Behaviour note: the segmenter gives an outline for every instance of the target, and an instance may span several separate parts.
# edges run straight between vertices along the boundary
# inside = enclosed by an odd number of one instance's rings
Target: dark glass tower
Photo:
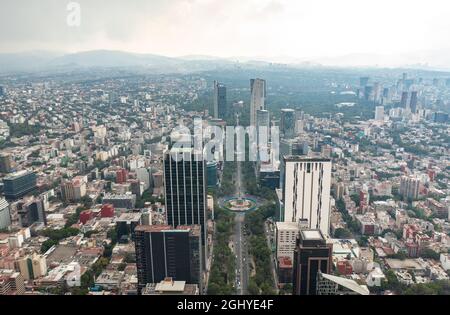
[[[418,93],[417,91],[413,91],[412,93],[411,91],[410,108],[410,109],[412,113],[416,113],[417,111],[418,102],[418,98],[417,97]]]
[[[227,114],[227,110],[226,91],[226,86],[214,80],[214,118],[225,119]]]
[[[289,139],[294,137],[295,131],[295,111],[292,109],[282,109],[281,112],[281,132],[283,135],[283,137]]]
[[[203,254],[206,258],[206,209],[207,205],[206,192],[206,168],[202,153],[196,154],[192,148],[173,148],[164,154],[165,203],[167,224],[176,227],[180,225],[201,225],[201,239],[204,249]]]
[[[190,284],[198,284],[202,293],[202,256],[200,236],[201,229],[199,225],[191,226],[179,226],[175,229],[170,226],[164,225],[155,225],[151,226],[141,225],[136,227],[135,232],[136,239],[135,243],[138,285],[138,292],[140,293],[147,283],[157,283],[169,277],[176,281],[185,281]]]
[[[323,273],[330,273],[332,262],[332,244],[327,244],[323,235],[319,230],[301,230],[299,236],[294,254],[294,264],[293,295],[316,295],[317,281],[317,276],[320,270]]]

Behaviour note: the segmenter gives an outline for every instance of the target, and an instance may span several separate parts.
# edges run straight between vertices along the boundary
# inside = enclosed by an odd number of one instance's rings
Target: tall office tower
[[[402,92],[401,100],[400,102],[400,106],[401,108],[405,108],[407,107],[408,93],[409,92]]]
[[[5,90],[3,86],[0,86],[0,97],[4,96],[5,94]]]
[[[378,121],[384,121],[384,106],[376,106],[375,111],[375,120]]]
[[[36,188],[36,175],[34,172],[30,172],[25,170],[18,172],[14,173],[8,176],[3,179],[4,187],[4,194],[5,198],[10,200],[19,198],[27,194],[32,191]]]
[[[418,93],[417,91],[413,91],[412,93],[411,91],[410,105],[410,109],[412,113],[416,113],[417,111],[418,99],[417,97]]]
[[[332,263],[332,244],[327,244],[325,239],[320,230],[308,229],[310,230],[300,230],[299,236],[296,248],[294,252],[293,291],[293,295],[316,295],[318,273],[320,272],[330,274]]]
[[[283,137],[289,139],[294,137],[295,131],[295,110],[291,109],[282,109],[281,112],[281,121],[280,130]]]
[[[388,88],[384,88],[382,94],[382,105],[385,105],[391,103],[391,96],[390,89]]]
[[[206,235],[207,231],[206,222],[206,212],[207,206],[206,191],[206,165],[201,152],[197,153],[193,148],[173,148],[169,151],[166,151],[164,155],[164,167],[166,220],[167,224],[176,227],[180,225],[201,225],[201,232],[202,244],[204,248],[203,257],[206,257]]]
[[[366,85],[367,87],[367,85],[369,81],[369,77],[360,77],[360,85],[359,83],[360,88],[364,88]]]
[[[12,169],[12,167],[13,162],[11,156],[12,155],[7,154],[0,154],[0,173],[5,173],[3,174],[10,173]]]
[[[404,82],[407,78],[407,73],[403,73],[402,75],[402,79]]]
[[[401,179],[400,184],[399,193],[403,198],[405,200],[414,200],[418,199],[419,195],[420,185],[420,179],[416,177],[412,177],[404,176]]]
[[[202,291],[202,274],[203,266],[201,238],[201,228],[199,225],[187,226],[179,226],[175,229],[167,225],[153,225],[151,226],[141,225],[136,227],[135,232],[136,239],[135,244],[137,271],[139,293],[149,283],[157,283],[169,277],[176,281],[185,281],[191,284],[198,284]]]
[[[214,111],[213,109],[214,118],[225,119],[227,114],[227,110],[226,91],[226,86],[216,81],[214,81]]]
[[[375,82],[373,86],[374,100],[375,102],[379,103],[381,98],[381,86],[379,82]]]
[[[10,210],[8,202],[4,199],[0,199],[0,230],[6,229],[11,225],[11,221]]]
[[[324,235],[329,235],[330,217],[330,197],[331,175],[331,160],[322,158],[312,158],[297,156],[283,156],[283,192],[284,210],[280,221],[289,222],[298,222],[301,220],[308,220],[309,228],[314,229],[320,229]]]
[[[266,88],[266,81],[262,79],[250,79],[251,90],[250,113],[250,126],[256,126],[256,118],[257,110],[265,110]]]
[[[365,85],[364,92],[364,96],[365,100],[370,101],[368,100],[373,100],[374,95],[373,90],[374,92],[373,86],[371,86],[367,85],[366,87]]]
[[[258,134],[258,144],[259,142],[259,136],[260,132],[259,127],[265,127],[266,129],[266,137],[267,141],[269,141],[270,129],[270,120],[269,111],[265,110],[257,110],[257,114],[256,125]]]

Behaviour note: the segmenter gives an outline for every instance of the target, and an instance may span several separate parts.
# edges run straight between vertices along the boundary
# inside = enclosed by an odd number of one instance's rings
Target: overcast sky
[[[71,52],[98,49],[110,49],[177,56],[193,54],[225,57],[236,56],[290,56],[296,58],[329,57],[358,53],[393,55],[415,52],[434,51],[446,56],[450,50],[450,0],[257,0],[78,0],[81,7],[81,26],[69,27],[66,22],[68,0],[0,0],[0,52],[14,52],[32,50],[53,50]]]

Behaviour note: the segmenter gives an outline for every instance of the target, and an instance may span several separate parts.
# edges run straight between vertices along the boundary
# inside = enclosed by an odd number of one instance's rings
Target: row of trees
[[[274,196],[265,189],[258,187],[255,174],[254,165],[252,162],[244,162],[242,167],[243,173],[243,178],[245,178],[245,186],[250,194],[261,197],[263,196],[268,199],[265,205],[261,206],[258,210],[248,213],[245,218],[245,225],[248,235],[249,253],[253,258],[255,265],[255,275],[250,277],[248,285],[248,293],[254,295],[262,294],[267,295],[275,294],[274,287],[274,282],[271,261],[271,251],[268,245],[265,233],[265,223],[267,219],[275,215],[275,205],[273,201]]]
[[[249,294],[255,295],[259,294],[268,295],[275,294],[273,285],[274,283],[273,274],[271,264],[271,252],[268,246],[264,228],[265,222],[268,218],[274,215],[275,211],[274,207],[270,205],[266,205],[253,212],[248,214],[245,219],[245,223],[249,236],[249,252],[254,259],[255,267],[255,275],[250,278],[248,288]]]
[[[216,206],[215,209],[216,229],[213,253],[214,258],[210,273],[208,289],[208,294],[213,295],[227,295],[234,294],[235,290],[234,286],[236,261],[233,253],[229,246],[230,236],[231,236],[234,223],[234,215]]]

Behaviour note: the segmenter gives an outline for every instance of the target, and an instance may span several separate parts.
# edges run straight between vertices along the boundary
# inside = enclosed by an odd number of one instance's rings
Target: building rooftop
[[[174,232],[189,231],[194,235],[200,235],[200,233],[201,229],[199,225],[181,225],[174,228],[172,226],[168,225],[140,225],[135,228],[135,231],[152,232]]]
[[[25,175],[33,173],[33,172],[26,170],[22,170],[15,173],[11,174],[10,174],[3,179],[4,180],[12,180],[16,178],[21,177]]]
[[[331,159],[327,158],[317,157],[313,157],[290,155],[284,155],[283,158],[285,162],[330,162],[331,164]]]
[[[276,228],[279,230],[284,230],[297,231],[299,230],[299,226],[298,223],[294,222],[276,222]]]
[[[359,285],[356,281],[349,279],[332,275],[328,274],[322,273],[322,277],[339,285],[349,290],[359,294],[362,295],[369,295],[370,293],[369,289],[365,286],[363,286]]]
[[[165,295],[163,294],[172,295],[199,295],[198,289],[198,285],[194,284],[188,284],[184,281],[175,281],[171,278],[167,278],[159,283],[153,284],[149,282],[142,291],[142,295]]]
[[[307,240],[324,240],[324,238],[320,230],[301,230],[302,238],[302,239]]]
[[[141,213],[122,213],[119,218],[116,219],[116,222],[125,222],[139,221],[141,218]]]

